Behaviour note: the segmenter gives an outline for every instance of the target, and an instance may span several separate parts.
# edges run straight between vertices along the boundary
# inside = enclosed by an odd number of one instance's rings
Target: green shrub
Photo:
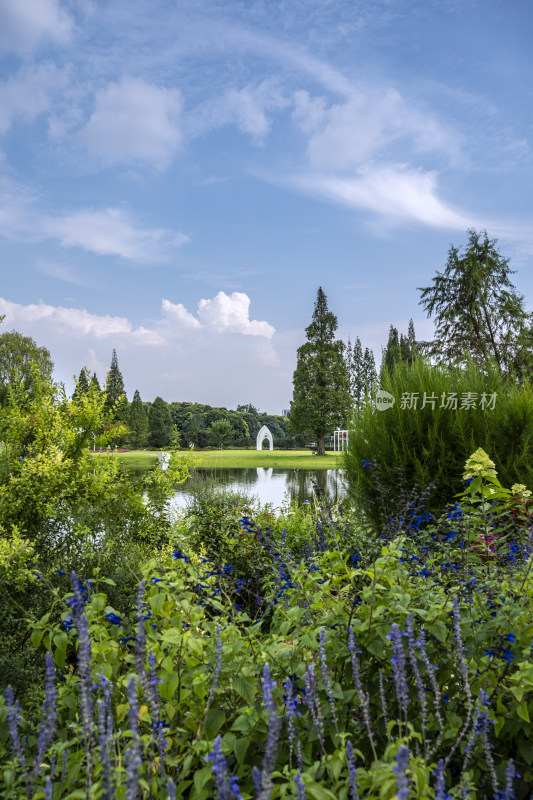
[[[366,403],[353,417],[344,464],[349,495],[374,524],[382,526],[390,516],[395,516],[398,503],[400,476],[409,492],[416,483],[422,489],[434,483],[435,487],[427,506],[437,515],[462,487],[461,474],[466,458],[480,446],[494,459],[500,478],[507,486],[520,481],[533,486],[533,392],[529,384],[522,386],[507,384],[496,368],[490,367],[485,375],[471,362],[464,369],[449,370],[418,359],[412,365],[397,363],[391,375],[384,373],[380,388],[393,395],[396,401],[393,406],[381,411],[371,402]],[[457,410],[441,407],[443,394],[447,399],[453,391],[458,399]],[[463,396],[470,392],[477,398],[477,408],[460,408]],[[496,392],[495,408],[482,410],[480,403],[483,393],[488,398]],[[402,408],[402,397],[418,396],[417,408]],[[434,408],[428,402],[422,409],[424,395],[435,397]],[[371,466],[364,465],[378,465],[379,476]]]

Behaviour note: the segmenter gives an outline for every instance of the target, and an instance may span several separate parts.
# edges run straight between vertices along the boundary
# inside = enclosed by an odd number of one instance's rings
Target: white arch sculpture
[[[267,426],[263,426],[259,431],[256,442],[256,447],[258,451],[262,449],[262,445],[265,438],[269,441],[269,449],[273,451],[273,438],[271,433]]]

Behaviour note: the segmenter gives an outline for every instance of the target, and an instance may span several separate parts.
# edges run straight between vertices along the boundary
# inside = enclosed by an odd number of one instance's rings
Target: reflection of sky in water
[[[262,504],[271,504],[275,509],[288,505],[291,498],[301,503],[312,498],[313,492],[313,479],[324,491],[328,497],[335,501],[343,495],[342,478],[344,473],[340,470],[287,470],[259,467],[252,469],[248,468],[219,471],[215,474],[211,472],[199,470],[198,472],[215,479],[225,488],[244,492],[251,496],[257,497]],[[178,488],[172,502],[174,508],[183,508],[188,501],[187,482]]]

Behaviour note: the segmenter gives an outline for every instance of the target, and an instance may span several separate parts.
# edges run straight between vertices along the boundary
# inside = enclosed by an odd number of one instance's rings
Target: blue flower
[[[55,572],[56,574],[60,575],[64,575],[68,574],[66,572],[62,570],[56,569]]]
[[[121,626],[122,624],[122,618],[113,612],[108,612],[110,613],[106,614],[106,619],[113,625]]]
[[[368,466],[372,466],[372,463],[367,461],[363,459],[361,459],[361,464],[363,468]]]

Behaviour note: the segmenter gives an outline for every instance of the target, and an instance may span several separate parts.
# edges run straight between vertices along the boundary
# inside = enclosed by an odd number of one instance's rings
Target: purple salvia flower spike
[[[28,773],[25,750],[18,728],[18,723],[21,718],[21,707],[15,697],[14,691],[12,687],[8,684],[5,694],[5,698],[7,709],[7,716],[8,728],[13,752],[19,763],[25,779],[27,800],[29,800],[31,790],[30,777]]]
[[[105,700],[100,699],[97,701],[98,709],[98,739],[100,750],[100,759],[102,766],[102,787],[103,789],[102,800],[113,800],[110,751],[112,747],[112,740],[108,734],[106,727],[106,704]]]
[[[492,756],[492,746],[489,740],[488,731],[491,721],[488,715],[488,706],[490,705],[488,696],[483,690],[479,690],[483,700],[483,707],[481,713],[481,733],[485,758],[491,777],[492,786],[495,798],[499,796],[499,782],[496,773],[494,763]]]
[[[326,652],[325,649],[325,630],[322,626],[319,637],[320,643],[321,669],[322,676],[326,690],[332,717],[337,733],[339,733],[338,723],[335,706],[335,699],[333,696],[333,691],[328,669]]]
[[[437,765],[436,772],[435,770],[436,777],[435,796],[435,800],[447,800],[447,795],[445,785],[445,776],[444,763],[443,759],[440,759]]]
[[[297,800],[307,800],[307,794],[301,773],[297,773],[294,778],[297,790]]]
[[[168,800],[176,800],[176,786],[172,778],[169,778],[168,781],[167,786],[167,790]]]
[[[357,771],[355,765],[354,753],[352,744],[349,739],[346,744],[346,754],[348,766],[349,786],[349,794],[350,800],[359,800],[357,785]]]
[[[129,800],[137,800],[139,787],[139,769],[142,763],[142,749],[140,740],[138,727],[139,719],[139,708],[137,694],[137,686],[134,678],[131,677],[127,687],[127,695],[130,707],[128,713],[130,727],[130,731],[132,735],[131,742],[125,752],[126,772],[126,795]]]
[[[406,775],[410,759],[410,752],[407,745],[402,745],[399,749],[396,755],[396,762],[393,771],[396,776],[397,790],[397,800],[408,800],[409,796],[409,780],[407,774]]]
[[[436,741],[429,753],[427,755],[426,760],[431,759],[439,747],[444,733],[444,725],[440,711],[441,703],[441,693],[440,688],[435,676],[435,669],[431,663],[427,654],[426,645],[425,631],[421,629],[416,643],[419,649],[433,693],[434,713],[439,726],[439,733]],[[445,768],[447,763],[445,762]]]
[[[53,785],[51,776],[47,776],[46,781],[45,779],[44,794],[44,800],[52,800]]]
[[[363,718],[375,760],[377,760],[377,754],[371,725],[370,712],[370,706],[369,695],[364,691],[361,678],[360,667],[358,656],[359,651],[356,648],[353,630],[351,626],[349,628],[348,649],[350,653],[355,687],[357,696],[363,711]]]
[[[504,795],[503,800],[515,800],[515,793],[513,789],[513,785],[516,773],[514,763],[512,759],[509,759],[507,767],[505,773],[506,782],[504,790]]]
[[[424,752],[427,759],[427,742],[426,737],[427,715],[427,700],[419,668],[415,647],[415,638],[414,634],[412,614],[409,612],[407,616],[407,631],[408,653],[409,662],[415,679],[416,688],[421,710],[422,736],[424,748]]]
[[[407,724],[407,715],[409,699],[408,694],[408,686],[406,677],[405,662],[405,654],[403,648],[401,631],[396,623],[393,623],[390,636],[393,646],[393,655],[391,660],[393,669],[393,674],[400,713],[401,715],[403,711],[403,719]]]
[[[79,691],[83,730],[88,767],[88,774],[87,779],[90,786],[92,737],[93,717],[92,685],[91,672],[91,643],[88,630],[88,623],[84,608],[85,602],[80,588],[81,584],[74,570],[71,575],[74,596],[71,602],[73,621],[78,633],[77,665],[80,678]]]
[[[294,717],[296,712],[295,707],[295,702],[293,692],[293,687],[291,679],[288,677],[284,685],[286,696],[285,705],[286,709],[289,745],[289,762],[291,765],[295,739],[295,732]]]
[[[281,721],[276,712],[276,708],[273,696],[272,689],[275,685],[275,682],[271,680],[271,675],[268,663],[265,663],[262,675],[262,681],[263,702],[269,718],[268,723],[267,738],[261,774],[261,789],[256,800],[270,800],[273,788],[272,774],[274,770],[279,737],[281,725]]]
[[[379,692],[381,705],[384,717],[385,727],[388,728],[389,721],[386,701],[383,682],[383,672],[381,669],[378,671],[379,679]]]
[[[38,739],[37,752],[32,773],[32,788],[40,772],[45,753],[51,743],[55,733],[57,722],[57,691],[55,683],[55,666],[51,655],[48,651],[45,656],[46,671],[45,672],[45,696],[42,707],[42,714],[39,731]]]
[[[207,761],[212,761],[212,769],[218,800],[242,800],[242,796],[235,777],[231,775],[228,769],[226,760],[223,755],[221,743],[221,737],[219,734],[214,741],[213,745],[213,749],[207,757]],[[254,770],[254,783],[256,778]],[[259,772],[257,768],[253,768]]]
[[[318,695],[314,666],[311,662],[306,669],[305,677],[306,689],[306,702],[309,708],[314,727],[318,737],[322,754],[324,751],[324,732],[323,721],[320,706],[320,701]]]
[[[162,777],[164,774],[165,752],[166,745],[164,735],[163,727],[160,720],[160,711],[159,680],[155,668],[155,658],[151,650],[148,659],[149,665],[148,688],[148,696],[152,721],[152,742],[155,732],[155,738],[157,739],[159,756],[159,770]]]
[[[303,759],[300,740],[299,742],[298,740],[296,747],[297,759],[297,763],[299,772],[303,772]]]

